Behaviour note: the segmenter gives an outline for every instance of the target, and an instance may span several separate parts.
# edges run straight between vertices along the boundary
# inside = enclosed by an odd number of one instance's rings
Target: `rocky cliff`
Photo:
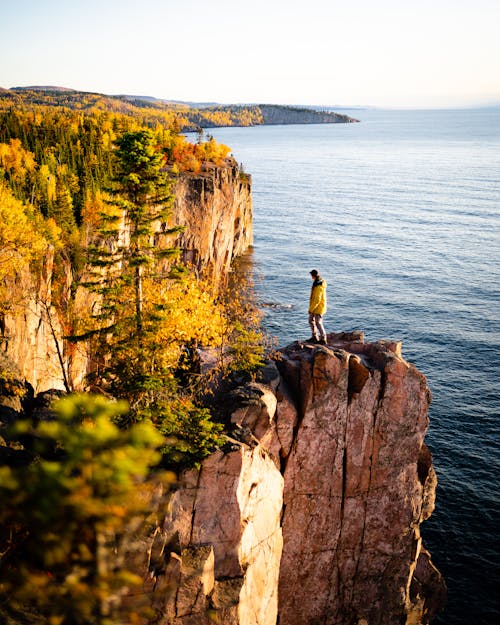
[[[72,289],[73,278],[70,261],[61,256],[57,257],[58,270],[57,293],[54,288],[55,251],[49,246],[43,263],[38,267],[23,271],[9,280],[9,289],[16,304],[8,314],[4,314],[0,320],[0,338],[3,352],[19,367],[22,374],[38,393],[51,388],[64,389],[64,375],[72,388],[81,389],[87,366],[87,354],[83,345],[73,346],[63,339],[65,333],[65,311],[70,307],[82,315],[91,302],[85,289]],[[186,228],[175,243],[181,250],[183,260],[204,271],[217,283],[227,275],[231,261],[252,244],[252,218],[251,177],[241,173],[234,159],[227,159],[224,165],[207,167],[199,175],[183,174],[179,176],[174,191],[175,201],[171,225],[182,225]],[[159,233],[165,228],[165,224],[157,223]],[[123,241],[127,242],[127,235],[123,233]]]
[[[144,577],[144,594],[154,610],[156,625],[390,625],[428,623],[444,601],[446,587],[422,543],[419,526],[433,512],[436,482],[430,454],[424,442],[430,396],[424,376],[402,358],[400,344],[388,342],[365,343],[362,334],[329,334],[327,347],[298,342],[278,352],[260,380],[240,387],[223,397],[230,428],[227,445],[204,461],[199,471],[184,473],[172,494],[158,500],[155,524],[150,525],[137,542],[141,549],[129,553],[136,571]],[[179,241],[184,259],[218,279],[227,273],[230,261],[251,243],[251,209],[250,182],[230,160],[225,167],[205,170],[202,174],[179,179],[173,221],[187,226]],[[72,350],[63,340],[63,322],[53,304],[54,251],[48,248],[44,264],[35,271],[13,276],[9,287],[23,302],[22,312],[3,316],[1,327],[4,351],[38,392],[50,388],[63,388],[63,371],[77,386],[85,370],[85,354]],[[59,302],[71,293],[72,279],[69,263],[60,258],[59,274],[65,277],[57,295]],[[15,419],[22,407],[14,391],[2,404],[6,420]],[[80,290],[78,306],[84,306],[85,296]]]
[[[199,472],[186,473],[171,497],[164,518],[152,536],[148,553],[156,552],[154,561],[148,560],[148,570],[154,572],[150,595],[161,625],[203,625],[215,622],[230,625],[384,625],[428,623],[445,600],[446,588],[422,543],[419,526],[433,512],[436,482],[430,454],[424,442],[430,396],[424,376],[402,358],[400,343],[365,343],[360,333],[347,335],[330,334],[327,347],[296,343],[279,352],[263,379],[240,388],[225,398],[233,430],[228,447],[207,458]]]
[[[183,260],[208,273],[216,280],[225,279],[229,272],[232,260],[243,253],[253,243],[251,185],[251,177],[242,172],[234,160],[228,158],[226,166],[220,167],[206,165],[204,171],[196,175],[185,174],[177,183],[175,193],[174,223],[187,227],[176,242],[182,251]]]

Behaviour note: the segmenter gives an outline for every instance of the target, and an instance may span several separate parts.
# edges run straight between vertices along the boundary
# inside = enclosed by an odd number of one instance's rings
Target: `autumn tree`
[[[25,149],[19,138],[11,138],[9,143],[0,143],[0,170],[14,192],[20,197],[29,189],[32,178],[36,168],[36,162],[33,153]]]
[[[31,263],[40,259],[49,242],[47,237],[43,235],[44,228],[50,237],[50,224],[45,229],[45,224],[32,213],[22,202],[15,198],[5,182],[0,179],[0,313],[11,305],[10,291],[8,281]]]
[[[0,617],[3,622],[47,623],[65,625],[110,625],[123,622],[118,615],[123,598],[141,588],[144,580],[126,565],[127,554],[134,549],[133,540],[139,528],[154,511],[154,495],[160,485],[167,486],[172,477],[151,470],[161,458],[158,449],[163,439],[151,424],[141,423],[123,432],[112,422],[129,409],[126,403],[113,401],[98,396],[76,395],[59,400],[51,419],[36,423],[31,420],[19,421],[4,435],[12,450],[10,456],[21,459],[0,465],[0,496],[4,505],[0,506]],[[127,622],[138,622],[140,613],[132,607],[127,612]]]

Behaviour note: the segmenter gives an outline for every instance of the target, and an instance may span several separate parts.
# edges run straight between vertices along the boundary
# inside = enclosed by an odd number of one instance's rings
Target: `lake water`
[[[492,625],[500,622],[498,565],[499,447],[497,420],[499,411],[500,204],[500,109],[443,111],[347,111],[362,122],[358,124],[232,128],[211,130],[216,139],[230,145],[237,159],[253,177],[255,264],[258,296],[265,312],[265,327],[282,345],[309,336],[307,313],[311,268],[317,268],[328,283],[329,310],[324,319],[328,331],[364,330],[368,341],[384,338],[402,340],[404,356],[426,374],[434,398],[430,413],[431,423],[426,440],[432,452],[439,481],[435,514],[421,527],[426,544],[449,586],[447,611],[434,622],[449,625]]]

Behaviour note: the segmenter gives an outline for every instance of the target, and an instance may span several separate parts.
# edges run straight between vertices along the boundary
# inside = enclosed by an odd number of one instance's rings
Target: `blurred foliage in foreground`
[[[33,460],[18,467],[0,466],[0,613],[7,622],[23,622],[84,625],[114,623],[123,598],[139,590],[143,580],[127,567],[127,553],[133,550],[137,530],[145,525],[154,511],[153,499],[166,490],[175,477],[154,469],[161,457],[159,449],[164,439],[150,423],[142,422],[123,431],[113,422],[128,411],[128,404],[90,395],[72,395],[55,403],[53,419],[38,422],[22,421],[15,424],[6,435],[11,446],[22,445],[32,453]],[[141,615],[131,612],[129,622],[134,624]]]

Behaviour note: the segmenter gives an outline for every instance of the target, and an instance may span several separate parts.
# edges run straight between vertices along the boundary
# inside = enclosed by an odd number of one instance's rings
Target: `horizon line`
[[[257,106],[261,105],[278,106],[285,106],[301,108],[334,108],[338,110],[455,110],[482,108],[495,108],[500,107],[500,98],[491,102],[483,100],[461,104],[389,104],[315,104],[293,103],[294,102],[281,103],[266,101],[241,102],[235,101],[230,102],[206,100],[192,100],[162,97],[129,93],[107,93],[100,91],[91,91],[58,85],[32,85],[18,85],[6,88],[7,92],[18,89],[36,89],[50,91],[66,91],[78,93],[85,93],[110,97],[124,98],[151,99],[161,102],[177,104],[213,106]]]

